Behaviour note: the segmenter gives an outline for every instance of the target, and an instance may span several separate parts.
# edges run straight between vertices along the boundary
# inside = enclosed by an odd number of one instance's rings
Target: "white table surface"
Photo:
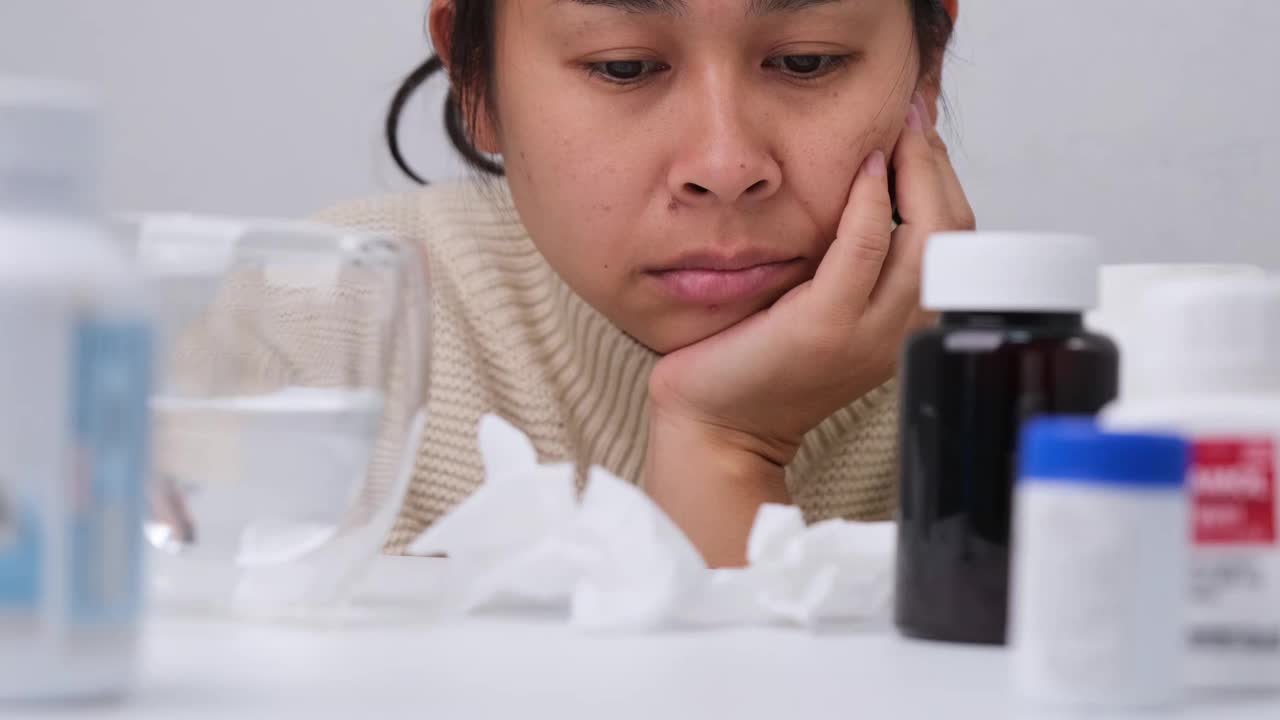
[[[1007,653],[998,649],[933,644],[902,640],[889,630],[810,632],[784,628],[730,629],[648,635],[594,635],[572,630],[561,617],[494,615],[437,623],[404,619],[346,627],[280,626],[157,616],[147,628],[142,676],[137,690],[127,701],[109,706],[26,708],[14,717],[75,717],[183,720],[195,718],[271,718],[309,720],[324,718],[523,718],[662,719],[684,717],[746,719],[868,718],[949,720],[1041,717],[1039,712],[1020,703],[1009,693]],[[383,557],[368,582],[372,596],[411,607],[415,597],[425,597],[442,561]],[[1194,698],[1178,712],[1157,715],[1189,718],[1280,720],[1280,694]]]

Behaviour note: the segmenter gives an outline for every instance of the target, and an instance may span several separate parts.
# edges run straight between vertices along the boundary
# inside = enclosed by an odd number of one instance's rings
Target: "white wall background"
[[[1088,231],[1105,239],[1111,260],[1251,260],[1280,268],[1280,43],[1273,42],[1280,15],[1278,0],[963,0],[958,42],[948,68],[954,120],[951,132],[955,157],[983,227]],[[428,0],[1,0],[0,5],[0,69],[74,78],[97,86],[107,99],[110,136],[108,201],[116,208],[298,216],[344,198],[406,186],[390,165],[380,141],[381,113],[398,80],[427,51],[422,25]],[[408,151],[431,178],[460,173],[439,127],[439,91],[414,103]]]

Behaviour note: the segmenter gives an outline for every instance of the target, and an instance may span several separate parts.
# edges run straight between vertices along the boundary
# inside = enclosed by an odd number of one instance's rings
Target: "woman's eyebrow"
[[[792,13],[802,11],[814,7],[839,3],[844,0],[751,0],[748,12],[749,15],[766,15]]]
[[[559,0],[587,6],[610,8],[631,14],[679,16],[685,14],[688,8],[688,0]],[[748,15],[756,16],[793,13],[819,6],[842,2],[846,0],[750,0]]]
[[[676,16],[683,15],[687,10],[686,0],[558,0],[562,2],[570,2],[575,4],[593,7],[602,7],[621,11],[629,14],[652,15],[665,15]]]

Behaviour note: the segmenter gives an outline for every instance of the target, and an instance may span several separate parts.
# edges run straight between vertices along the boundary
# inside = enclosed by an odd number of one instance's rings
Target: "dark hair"
[[[477,116],[491,101],[489,90],[493,69],[494,0],[455,0],[449,68],[450,89],[444,105],[444,124],[450,141],[469,166],[480,172],[497,176],[504,175],[503,165],[475,148],[469,135],[466,118]],[[921,66],[933,72],[940,68],[942,57],[953,33],[953,21],[940,0],[907,0],[911,6]],[[406,77],[392,98],[385,121],[385,135],[390,154],[398,167],[416,182],[426,184],[407,162],[399,142],[400,121],[406,103],[432,76],[447,66],[439,56],[433,55]]]

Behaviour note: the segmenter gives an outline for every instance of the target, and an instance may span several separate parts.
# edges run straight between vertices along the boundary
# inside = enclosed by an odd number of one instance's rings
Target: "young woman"
[[[394,154],[402,102],[435,69],[444,68],[452,88],[445,116],[452,140],[477,171],[472,180],[346,205],[322,216],[329,221],[399,236],[422,249],[434,298],[433,351],[427,394],[428,426],[414,481],[387,548],[394,553],[476,488],[484,476],[474,439],[482,414],[497,413],[529,433],[543,460],[600,466],[641,485],[680,526],[712,565],[742,564],[749,529],[762,502],[796,503],[809,518],[886,519],[895,505],[895,364],[903,336],[930,320],[917,306],[922,246],[930,232],[973,227],[974,218],[935,127],[942,63],[957,9],[955,0],[433,0],[428,21],[437,57],[410,76],[387,121]]]

